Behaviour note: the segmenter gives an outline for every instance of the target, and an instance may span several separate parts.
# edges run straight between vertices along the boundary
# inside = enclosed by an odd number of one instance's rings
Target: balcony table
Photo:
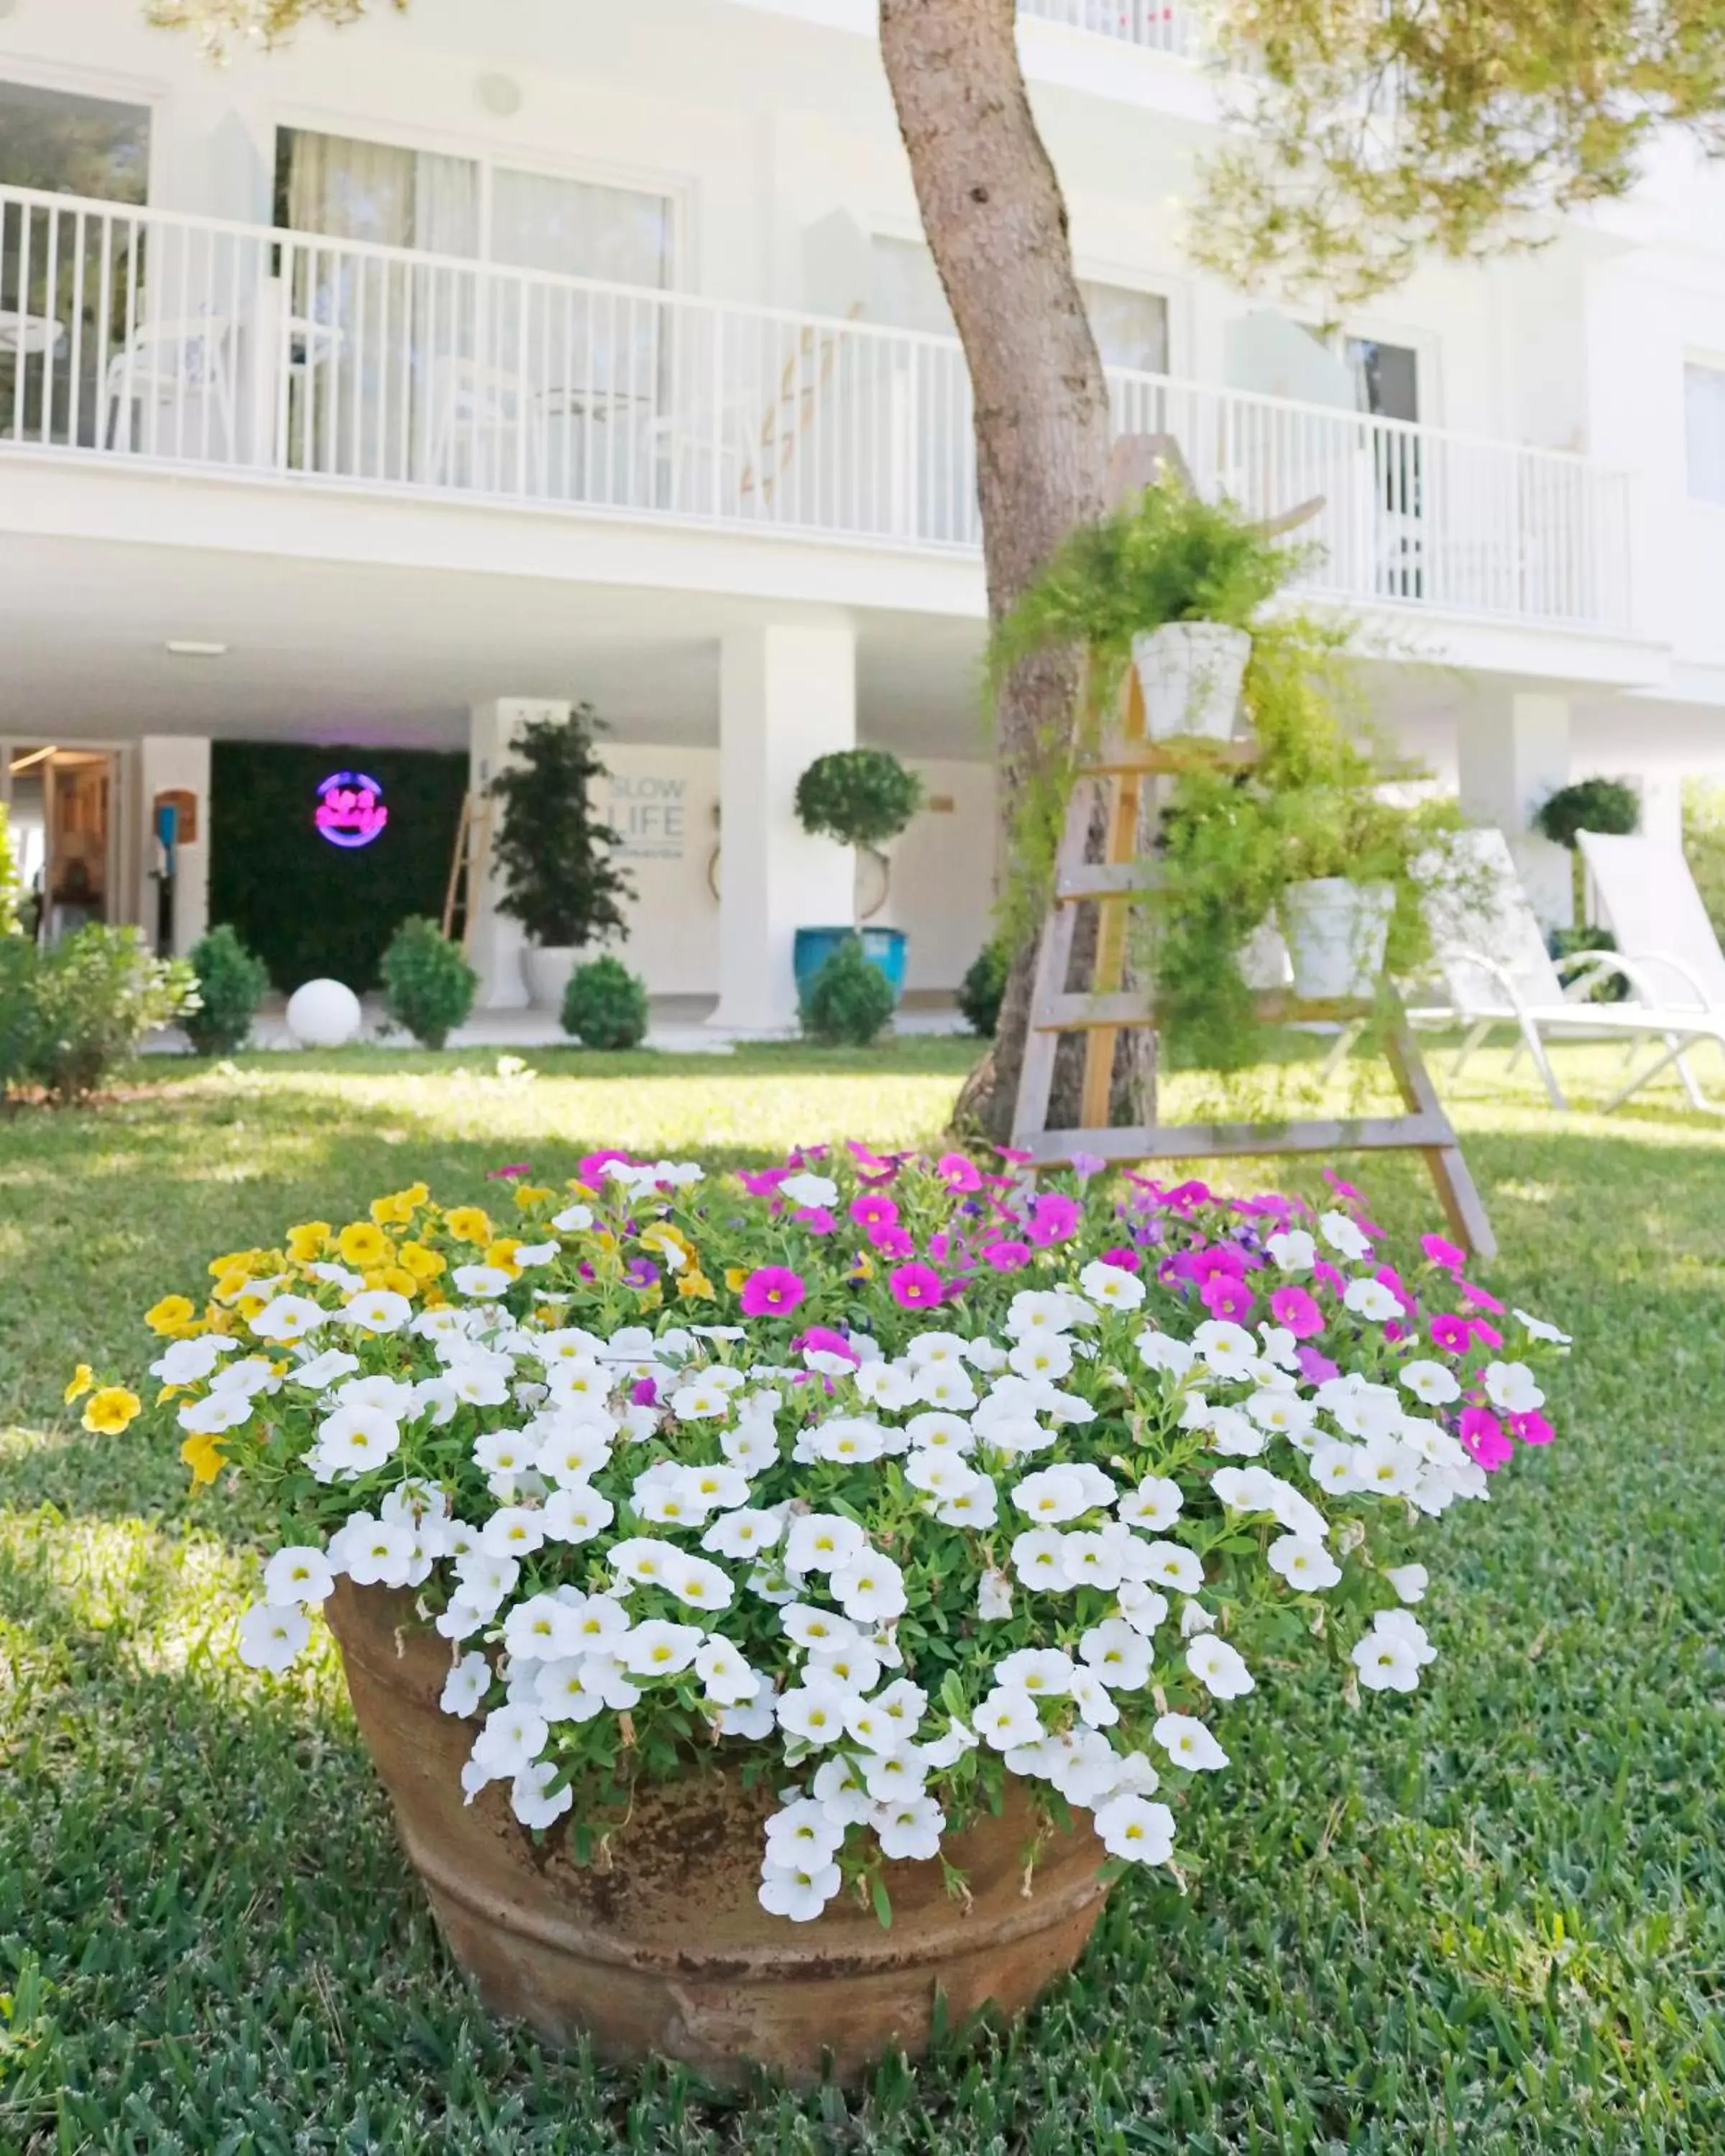
[[[0,310],[0,353],[21,357],[56,352],[65,341],[65,327],[57,321],[13,310]]]

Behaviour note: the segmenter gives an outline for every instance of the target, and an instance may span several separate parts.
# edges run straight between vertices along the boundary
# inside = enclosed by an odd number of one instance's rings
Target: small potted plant
[[[1087,650],[1092,710],[1106,709],[1129,665],[1137,672],[1151,739],[1186,736],[1225,741],[1234,731],[1254,624],[1263,604],[1300,565],[1301,551],[1275,543],[1229,505],[1206,502],[1176,484],[1150,487],[1132,506],[1074,533],[994,635],[990,667],[996,678],[1031,650],[1077,644]]]
[[[922,783],[894,754],[880,749],[855,748],[820,756],[804,770],[795,790],[798,819],[811,835],[829,837],[848,847],[873,853],[888,875],[891,870],[883,850],[906,828],[922,802]],[[817,973],[839,947],[852,936],[860,940],[865,956],[886,975],[896,1001],[904,990],[907,938],[900,929],[867,927],[860,916],[844,926],[801,927],[796,932],[793,963],[800,999],[805,999]]]
[[[490,791],[502,813],[495,849],[506,890],[497,911],[521,922],[528,940],[522,966],[534,1007],[560,1011],[565,988],[583,947],[608,936],[628,937],[624,906],[634,897],[631,881],[612,858],[617,836],[593,808],[592,788],[608,775],[593,741],[599,723],[590,706],[581,704],[565,719],[535,719],[522,728],[511,759],[494,778]]]

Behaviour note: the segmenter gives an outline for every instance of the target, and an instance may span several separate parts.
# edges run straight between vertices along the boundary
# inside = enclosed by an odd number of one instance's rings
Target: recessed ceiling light
[[[475,94],[481,108],[499,117],[511,118],[520,111],[523,100],[521,87],[512,77],[502,73],[487,73],[480,76],[475,82]]]
[[[229,648],[225,643],[191,639],[168,639],[164,647],[170,654],[185,658],[213,658],[226,655]]]

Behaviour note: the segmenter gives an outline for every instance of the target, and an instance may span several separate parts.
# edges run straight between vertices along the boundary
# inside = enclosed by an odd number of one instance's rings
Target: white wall
[[[623,840],[614,858],[634,879],[637,901],[629,909],[630,934],[617,952],[655,994],[711,995],[717,991],[719,963],[718,847],[719,755],[716,749],[655,747],[607,742],[602,750],[610,778],[595,788],[594,805]]]
[[[158,886],[152,873],[162,857],[156,841],[154,805],[157,793],[170,789],[189,791],[196,799],[196,841],[177,848],[174,950],[182,956],[204,935],[208,924],[211,746],[208,738],[145,735],[139,744],[137,806],[134,815],[135,844],[128,856],[138,863],[135,895],[136,915],[153,937],[158,916]]]

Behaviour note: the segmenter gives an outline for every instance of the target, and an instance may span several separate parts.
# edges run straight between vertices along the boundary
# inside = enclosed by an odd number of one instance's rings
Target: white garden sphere
[[[343,983],[331,978],[318,978],[303,984],[290,998],[285,1012],[287,1026],[296,1044],[303,1048],[331,1049],[344,1046],[359,1036],[362,1021],[361,1004],[354,993]]]

